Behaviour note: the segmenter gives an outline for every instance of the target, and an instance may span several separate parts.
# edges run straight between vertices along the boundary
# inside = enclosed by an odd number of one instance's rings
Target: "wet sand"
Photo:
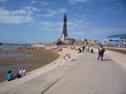
[[[24,67],[26,68],[27,72],[31,71],[35,69],[43,66],[47,64],[48,64],[53,61],[60,56],[59,55],[59,54],[53,51],[40,49],[30,49],[25,48],[21,49],[17,49],[5,51],[4,50],[0,50],[1,57],[0,60],[0,82],[5,81],[3,80],[7,80],[7,73],[10,69],[11,70],[15,73],[18,73],[19,68]]]

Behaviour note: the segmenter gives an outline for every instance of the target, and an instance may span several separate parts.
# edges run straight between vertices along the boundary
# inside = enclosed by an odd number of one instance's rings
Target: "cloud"
[[[103,28],[96,26],[98,27],[93,27],[93,28],[89,30],[91,31],[87,33],[89,39],[101,39],[99,40],[103,39],[106,39],[107,37],[108,36],[114,34],[118,34],[125,33],[126,31],[125,32],[126,28],[109,28],[105,27],[107,28],[103,27],[105,28],[101,27]]]
[[[93,29],[91,28],[95,28],[94,23],[92,22],[87,21],[83,21],[79,19],[80,20],[76,19],[72,20],[69,19],[67,23],[68,35],[71,37],[79,38],[81,35],[81,39],[83,36],[83,38],[87,38],[92,31],[93,33]],[[49,21],[41,21],[39,28],[43,31],[52,32],[58,32],[56,33],[60,32],[60,34],[62,34],[63,26],[63,21],[59,22]]]
[[[44,6],[50,4],[48,2],[42,1],[39,3]]]
[[[59,13],[63,13],[67,12],[67,10],[63,8],[59,8],[58,11]]]
[[[109,35],[114,34],[125,33],[126,31],[125,32],[126,28],[106,28],[96,27],[92,29],[95,30],[91,33],[97,35],[99,34],[106,35],[104,34]]]
[[[58,15],[61,14],[65,13],[67,10],[68,9],[63,8],[59,8],[55,10],[49,9],[46,11],[48,12],[44,14],[41,16],[50,17],[54,16],[58,14]]]
[[[72,32],[68,33],[71,35],[78,36],[87,36],[87,33],[83,32],[84,31],[80,31],[78,32]]]
[[[37,11],[37,12],[41,10],[39,9],[34,7],[28,6],[26,7],[25,7],[22,9],[29,11]]]
[[[11,24],[15,24],[28,23],[32,22],[34,19],[32,15],[35,13],[33,12],[38,12],[39,10],[39,9],[32,7],[24,7],[24,8],[17,10],[15,10],[11,11],[6,9],[0,8],[0,23]]]
[[[46,14],[44,14],[41,16],[49,17],[53,16],[57,14],[57,11],[50,9],[48,9]]]
[[[67,28],[71,31],[85,31],[86,29],[86,31],[92,28],[91,27],[93,28],[94,27],[95,27],[94,23],[89,21],[78,19],[74,19],[76,20],[72,20],[68,21],[68,27],[70,28]]]
[[[62,30],[62,27],[63,23],[61,22],[55,22],[47,21],[44,21],[40,22],[41,31],[42,30],[47,31],[51,31],[52,32],[53,31],[58,32]]]
[[[37,0],[31,0],[31,3],[35,4],[38,3],[43,6],[50,4],[49,3],[45,1],[40,1],[40,2]]]
[[[38,2],[41,6],[45,6],[49,4],[48,2],[44,1],[32,0],[31,1],[31,3],[36,4],[37,3],[38,5]]]
[[[67,23],[68,31],[69,34],[74,35],[75,35],[76,32],[78,36],[78,33],[80,36],[82,31],[85,32],[83,31],[88,30],[88,28],[93,27],[93,23],[89,22],[84,22],[81,20],[71,20],[70,22],[70,19]],[[44,21],[40,22],[41,26],[40,24],[41,30],[48,31],[53,31],[60,32],[58,31],[62,32],[63,26],[63,21],[59,22],[47,21]]]
[[[69,0],[70,4],[83,3],[90,1],[91,0]]]
[[[75,38],[81,38],[94,39],[92,40],[97,39],[103,39],[107,38],[108,35],[114,34],[125,33],[126,31],[125,31],[126,29],[124,28],[111,28],[103,27],[105,28],[97,26],[96,27],[95,23],[88,21],[84,20],[86,21],[83,21],[79,19],[73,19],[75,20],[69,19],[67,23],[68,35]],[[41,24],[40,26],[42,31],[55,32],[61,32],[62,35],[63,26],[63,22],[59,22],[47,21],[43,21],[39,24]]]
[[[100,40],[108,38],[106,37],[113,34],[118,34],[125,33],[126,31],[125,32],[126,28],[107,28],[95,27],[93,28],[92,28],[88,30],[85,29],[81,31],[82,30],[78,30],[76,29],[71,32],[69,32],[69,36],[70,35],[74,37],[78,38],[82,37],[80,38],[85,38],[93,40],[97,40],[95,39]]]
[[[35,0],[30,1],[33,3],[37,3],[37,1]]]

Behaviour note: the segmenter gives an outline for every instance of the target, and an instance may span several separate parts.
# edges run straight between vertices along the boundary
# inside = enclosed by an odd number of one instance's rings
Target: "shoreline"
[[[1,83],[0,84],[0,88],[1,86],[0,90],[2,94],[3,93],[8,90],[12,89],[28,82],[34,79],[35,79],[40,76],[48,72],[61,65],[66,63],[68,61],[78,57],[80,55],[75,51],[73,51],[67,48],[63,48],[63,50],[58,52],[59,55],[60,53],[60,55],[57,59],[52,62],[51,61],[48,65],[47,63],[46,65],[36,69],[32,71],[27,73],[26,76],[25,76],[22,78],[14,80],[7,82],[9,81],[5,81]],[[63,56],[68,53],[69,53],[71,54],[71,59],[70,59],[65,62],[63,62],[63,57],[61,56]],[[9,88],[6,88],[7,87]]]
[[[65,63],[63,61],[63,57],[64,55],[69,53],[71,56],[72,57],[73,57],[78,53],[75,51],[71,51],[71,49],[67,48],[63,48],[62,51],[55,52],[57,51],[55,50],[50,50],[53,51],[59,55],[56,59],[50,62],[49,63],[42,66],[40,66],[31,70],[32,71],[27,72],[26,76],[27,79],[27,75],[28,76],[32,75],[34,78],[39,75],[41,75],[41,74],[50,70],[54,68],[63,63]],[[2,83],[6,83],[9,81],[5,80],[1,82],[0,81],[0,85]],[[21,80],[19,79],[16,79],[12,81],[19,80]],[[22,78],[21,79],[26,78],[24,77]],[[42,71],[44,72],[39,72]]]
[[[9,57],[4,58],[0,59],[0,74],[1,78],[0,79],[0,83],[7,80],[7,72],[10,70],[12,70],[12,72],[17,74],[20,68],[22,67],[26,68],[26,71],[29,72],[30,72],[36,69],[46,65],[53,61],[55,61],[59,56],[59,54],[54,51],[50,50],[37,49],[33,50],[29,49],[31,50],[27,49],[15,49],[13,50],[9,50],[7,54],[18,53],[20,53],[24,55],[25,54],[30,54],[34,55],[31,57],[19,56],[15,56],[11,58]],[[6,51],[0,51],[0,54],[6,54]],[[22,58],[20,59],[17,58]]]

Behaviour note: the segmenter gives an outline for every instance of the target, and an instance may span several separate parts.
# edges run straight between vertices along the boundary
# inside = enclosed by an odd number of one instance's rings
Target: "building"
[[[116,34],[108,36],[107,37],[109,41],[112,45],[126,45],[126,33],[122,33],[124,34]]]
[[[75,40],[76,39],[70,38],[68,37],[67,28],[67,19],[66,12],[63,19],[63,31],[60,39],[57,40],[57,44],[72,44]]]

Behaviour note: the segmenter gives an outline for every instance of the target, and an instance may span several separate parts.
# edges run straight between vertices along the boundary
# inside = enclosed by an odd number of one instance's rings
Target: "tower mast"
[[[65,12],[64,19],[63,30],[62,34],[64,37],[64,38],[68,37],[67,30],[67,17]]]

